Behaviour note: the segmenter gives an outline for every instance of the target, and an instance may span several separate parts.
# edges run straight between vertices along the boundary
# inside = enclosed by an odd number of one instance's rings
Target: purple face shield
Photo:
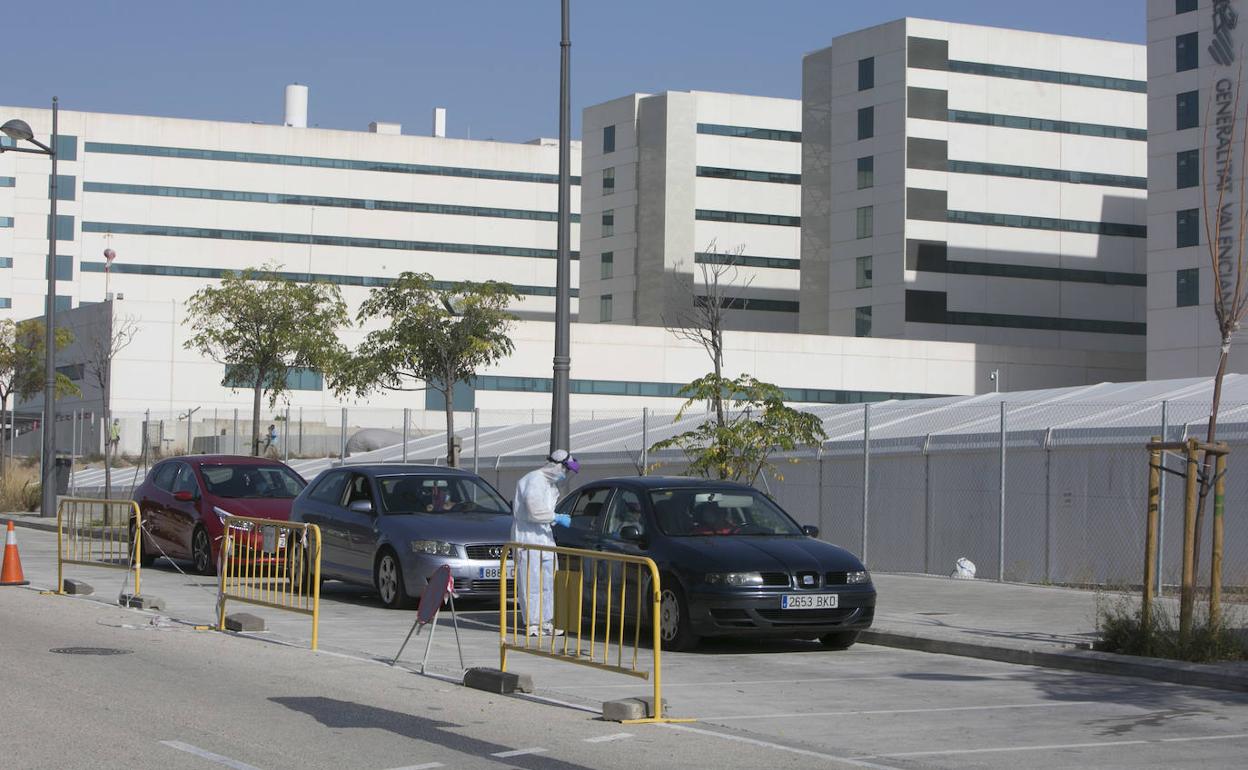
[[[572,473],[578,473],[580,468],[580,463],[574,458],[570,457],[563,463],[562,463],[567,470]]]

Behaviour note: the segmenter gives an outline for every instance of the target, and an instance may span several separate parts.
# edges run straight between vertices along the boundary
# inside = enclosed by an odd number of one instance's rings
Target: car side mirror
[[[173,494],[174,499],[181,502],[192,502],[197,498],[191,491],[181,490]]]
[[[353,512],[370,514],[373,513],[373,506],[371,500],[356,500],[349,504],[348,509]]]
[[[808,536],[813,538],[817,538],[820,531],[818,527],[809,525],[801,527],[803,533]]]
[[[638,527],[634,525],[625,525],[619,532],[619,537],[623,540],[634,542],[639,542],[642,538],[641,533]]]

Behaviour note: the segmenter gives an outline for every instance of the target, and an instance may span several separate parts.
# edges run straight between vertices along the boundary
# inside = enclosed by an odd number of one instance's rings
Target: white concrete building
[[[801,103],[795,100],[696,91],[634,94],[587,108],[583,113],[583,148],[581,317],[582,321],[650,325],[673,324],[701,290],[702,266],[732,261],[739,309],[729,319],[734,328],[796,332],[800,239]]]
[[[1147,375],[1149,379],[1212,376],[1218,365],[1220,341],[1214,308],[1214,277],[1208,232],[1219,228],[1215,218],[1219,200],[1227,212],[1213,242],[1221,264],[1232,269],[1242,242],[1241,207],[1245,204],[1244,105],[1237,97],[1243,86],[1243,48],[1248,39],[1248,3],[1243,0],[1148,0],[1149,185],[1148,190],[1148,324]],[[1232,348],[1228,371],[1248,373],[1248,352],[1240,339]],[[1238,103],[1239,125],[1231,124]]]
[[[830,47],[804,57],[803,73],[800,331],[807,333],[956,341],[1143,353],[1144,345],[1146,146],[1145,48],[1137,45],[908,18],[838,37]]]

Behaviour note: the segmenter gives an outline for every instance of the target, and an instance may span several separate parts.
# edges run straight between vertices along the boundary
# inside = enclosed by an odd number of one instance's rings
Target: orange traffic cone
[[[7,526],[6,540],[2,568],[0,568],[0,586],[26,585],[30,582],[25,580],[20,561],[13,522],[9,520]]]

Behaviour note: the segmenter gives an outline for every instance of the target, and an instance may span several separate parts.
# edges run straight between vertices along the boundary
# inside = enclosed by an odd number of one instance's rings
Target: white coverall
[[[523,476],[518,483],[514,494],[512,536],[514,542],[551,546],[555,545],[551,524],[555,514],[554,508],[559,498],[558,484],[567,474],[560,464],[550,463]],[[533,631],[538,624],[550,626],[554,618],[554,576],[555,554],[518,549],[515,557],[517,593],[525,624]]]

